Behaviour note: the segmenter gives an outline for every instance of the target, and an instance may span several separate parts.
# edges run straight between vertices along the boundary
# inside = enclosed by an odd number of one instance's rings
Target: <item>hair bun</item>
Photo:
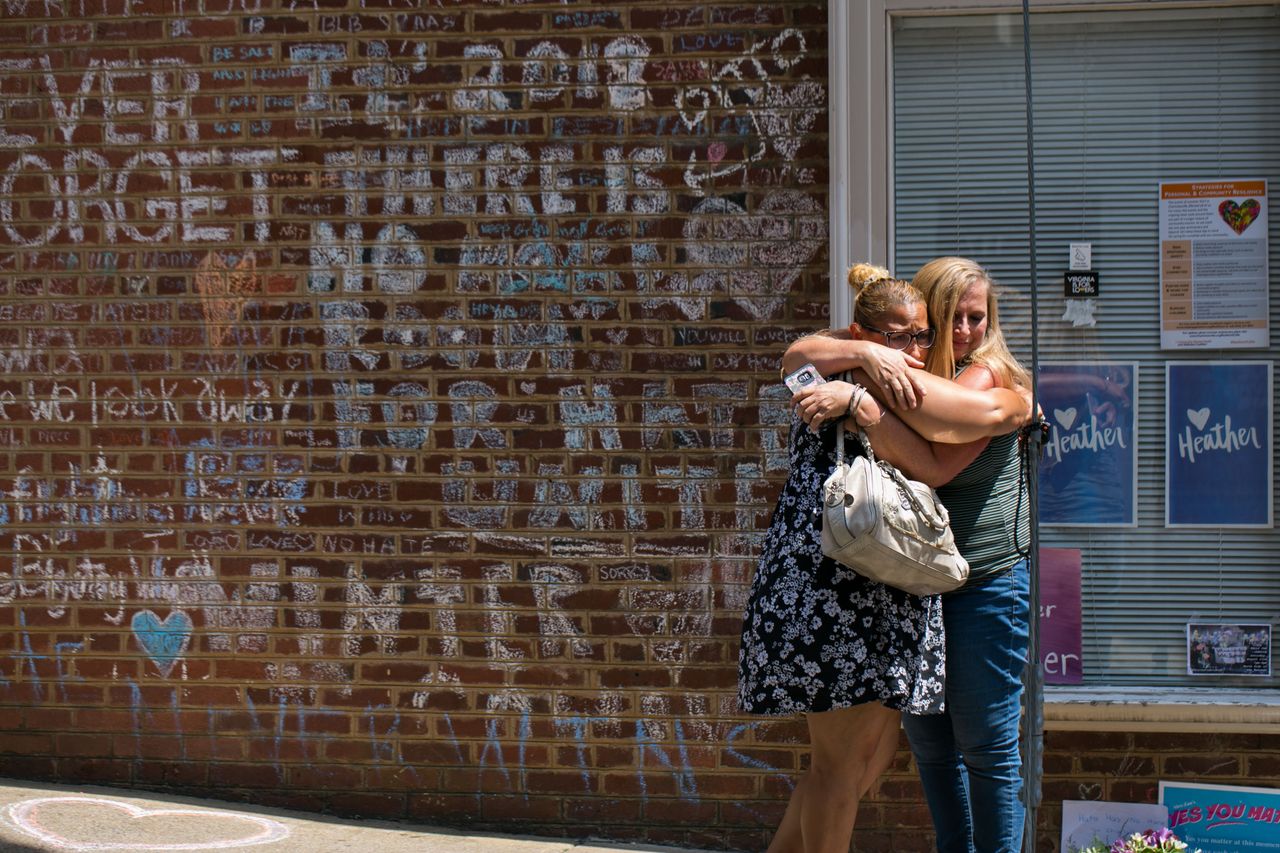
[[[860,262],[849,268],[847,275],[848,283],[856,295],[864,287],[871,282],[879,279],[892,278],[892,274],[885,268],[870,263]]]

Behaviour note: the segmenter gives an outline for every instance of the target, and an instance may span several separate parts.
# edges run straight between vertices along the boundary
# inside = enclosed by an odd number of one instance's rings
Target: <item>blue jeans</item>
[[[939,715],[904,715],[904,724],[919,771],[936,832],[938,853],[1020,853],[1025,815],[1021,798],[1019,734],[1023,670],[1028,656],[1029,568],[1025,559],[1001,574],[976,581],[942,597],[946,637],[946,711]]]

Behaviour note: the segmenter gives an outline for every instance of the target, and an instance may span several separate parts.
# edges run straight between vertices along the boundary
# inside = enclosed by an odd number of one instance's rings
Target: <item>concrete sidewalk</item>
[[[343,819],[300,812],[101,787],[72,786],[0,779],[0,853],[27,851],[119,851],[125,853],[166,850],[203,851],[242,849],[256,853],[356,851],[360,853],[596,853],[675,853],[683,848],[614,842],[471,833],[398,822]]]

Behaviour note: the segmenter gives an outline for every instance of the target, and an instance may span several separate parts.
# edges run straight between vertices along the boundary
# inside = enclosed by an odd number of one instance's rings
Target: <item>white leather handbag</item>
[[[836,467],[823,486],[822,553],[870,579],[921,596],[948,592],[961,586],[969,576],[969,566],[955,544],[947,512],[933,487],[908,478],[888,462],[876,459],[866,435],[860,430],[856,433],[867,454],[845,462],[843,433],[837,437]]]

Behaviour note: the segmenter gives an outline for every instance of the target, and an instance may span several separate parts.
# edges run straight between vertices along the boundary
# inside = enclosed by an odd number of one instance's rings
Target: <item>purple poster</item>
[[[1082,660],[1081,605],[1081,553],[1080,549],[1040,548],[1040,660],[1046,684],[1081,684],[1083,679]]]
[[[1221,361],[1213,362],[1166,362],[1166,526],[1214,526],[1271,527],[1273,517],[1271,433],[1272,367],[1270,362]]]
[[[1039,480],[1039,520],[1043,525],[1128,526],[1136,525],[1136,434],[1137,366],[1133,363],[1097,362],[1060,362],[1040,364],[1038,379],[1039,401],[1051,428],[1040,463]]]

